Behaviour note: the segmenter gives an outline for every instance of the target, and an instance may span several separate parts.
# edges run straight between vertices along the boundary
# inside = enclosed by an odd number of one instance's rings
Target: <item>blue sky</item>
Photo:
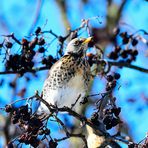
[[[132,135],[136,141],[140,141],[145,135],[147,131],[148,119],[147,117],[148,113],[148,106],[144,105],[145,110],[141,112],[137,112],[136,110],[145,103],[141,100],[141,93],[145,94],[145,96],[148,96],[148,86],[146,82],[148,82],[148,75],[133,70],[125,69],[118,70],[122,76],[118,84],[122,86],[120,89],[115,91],[115,95],[119,98],[117,103],[122,107],[122,111],[121,115],[124,120],[129,123]],[[18,38],[22,38],[23,36],[27,35],[30,29],[36,13],[37,1],[33,0],[21,0],[21,4],[18,0],[13,0],[8,2],[8,0],[1,0],[0,11],[0,34],[8,34],[12,32],[16,34]],[[106,9],[106,2],[103,0],[89,0],[88,4],[85,6],[78,0],[67,0],[68,12],[67,16],[73,29],[79,26],[82,18],[87,18],[95,16],[102,16],[101,18],[102,24],[94,22],[91,24],[98,27],[103,27],[105,23]],[[123,12],[121,23],[123,22],[129,25],[122,26],[129,31],[133,32],[139,29],[143,29],[147,30],[148,23],[148,3],[143,0],[135,0],[133,1],[129,1]],[[44,28],[44,30],[48,30],[52,29],[56,33],[63,36],[66,32],[59,9],[54,0],[46,1],[48,0],[43,0],[43,4],[39,18],[36,27],[40,26]],[[27,96],[33,95],[34,91],[38,90],[41,92],[44,81],[46,77],[47,71],[39,72],[39,77],[34,79],[30,73],[30,77],[33,78],[32,82],[28,84]],[[6,84],[0,90],[0,106],[4,103],[8,103],[11,100],[7,99],[12,97],[12,92]],[[142,66],[147,67],[148,60],[145,56],[145,52],[147,48],[145,45],[142,45],[143,49],[137,61],[133,64]],[[96,78],[96,83],[94,83],[94,87],[91,89],[94,93],[98,87],[101,90],[103,83],[102,81],[98,86],[98,82],[100,82],[100,78]],[[50,54],[56,55],[56,50],[57,40],[48,49]],[[129,98],[133,98],[133,97],[137,99],[137,102],[134,104],[127,104],[126,99]],[[0,75],[0,79],[5,77],[7,82],[12,79],[13,75],[6,76]],[[24,85],[24,81],[21,77],[18,83]],[[121,0],[115,0],[116,4],[120,4]],[[47,39],[51,40],[53,37],[47,35]],[[2,63],[0,66],[0,70],[4,69],[3,68]],[[2,27],[2,23],[6,23],[6,26]],[[90,2],[93,6],[93,7],[89,5]],[[2,60],[0,56],[0,63]],[[139,50],[141,47],[139,45]]]

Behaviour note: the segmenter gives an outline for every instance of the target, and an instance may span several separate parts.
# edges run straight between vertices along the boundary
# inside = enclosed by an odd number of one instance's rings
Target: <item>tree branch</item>
[[[108,63],[110,69],[112,66],[121,67],[125,67],[136,70],[141,72],[148,73],[148,69],[140,67],[140,66],[133,65],[125,62],[116,62],[114,61],[100,60],[95,61],[97,60],[93,61],[93,63],[101,64],[105,62]],[[34,73],[40,71],[47,70],[51,69],[47,66],[42,66],[44,67],[38,67],[31,69],[25,70],[24,74],[25,73],[29,72]],[[20,71],[2,71],[1,73],[0,71],[0,75],[5,74],[18,74],[22,72]]]

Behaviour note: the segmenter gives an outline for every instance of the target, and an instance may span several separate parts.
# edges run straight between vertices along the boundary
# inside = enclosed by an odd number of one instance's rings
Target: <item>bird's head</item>
[[[66,49],[66,53],[64,54],[76,54],[82,56],[83,56],[85,52],[88,47],[88,43],[92,40],[92,37],[87,37],[89,38],[76,38],[70,41],[67,46]]]

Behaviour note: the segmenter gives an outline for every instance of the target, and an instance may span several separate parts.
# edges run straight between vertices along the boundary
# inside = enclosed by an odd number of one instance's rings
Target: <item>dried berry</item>
[[[114,77],[117,81],[120,77],[120,74],[118,73],[114,73]]]
[[[103,119],[103,123],[106,125],[110,123],[111,123],[112,117],[111,116],[107,116]]]
[[[116,52],[112,51],[108,56],[110,59],[117,60],[118,58],[118,54]]]
[[[47,59],[45,58],[42,59],[42,64],[47,64]]]
[[[49,143],[49,147],[54,148],[56,148],[58,144],[58,143],[52,140],[50,140]]]
[[[41,27],[37,27],[36,31],[35,29],[35,34],[38,35],[41,31]]]
[[[20,116],[21,115],[15,114],[17,115],[13,115],[11,119],[11,122],[14,124],[18,123]]]
[[[94,112],[91,117],[91,121],[94,122],[98,120],[98,113],[96,112]]]
[[[38,50],[39,53],[44,53],[45,52],[45,48],[44,47],[40,47]]]
[[[131,63],[133,61],[131,59],[127,59],[126,61],[127,63]]]
[[[5,111],[9,113],[10,112],[14,111],[14,107],[11,106],[13,105],[6,105],[5,107]]]
[[[49,55],[47,58],[47,59],[49,62],[53,62],[54,59],[52,55]]]
[[[42,37],[38,39],[38,45],[44,45],[45,43],[45,39]]]
[[[121,110],[120,106],[119,108],[113,108],[112,111],[116,117],[118,117],[121,111]]]
[[[6,48],[12,48],[13,44],[10,42],[6,42],[5,44]]]
[[[132,46],[136,46],[138,44],[138,40],[137,39],[133,39],[132,42]]]
[[[127,58],[128,56],[127,51],[126,50],[122,50],[122,52],[120,53],[122,57],[123,58]]]
[[[136,50],[132,50],[134,51],[132,52],[134,56],[137,56],[138,54],[138,50],[134,49]]]
[[[109,84],[111,88],[115,88],[116,86],[116,80],[113,81],[109,83],[111,84]]]
[[[106,125],[106,130],[108,130],[112,128],[112,127],[111,123],[110,123]]]
[[[116,46],[114,50],[115,50],[115,52],[119,53],[121,51],[121,47],[120,46]]]
[[[119,124],[119,120],[117,118],[113,118],[111,122],[112,127],[113,127]]]
[[[112,75],[107,75],[106,78],[108,82],[114,81],[112,80],[114,79]]]
[[[24,114],[28,112],[28,105],[24,105],[26,106],[20,106],[22,107],[18,108],[18,111],[21,115],[21,113]]]
[[[24,46],[28,46],[29,42],[28,40],[23,38],[22,41],[22,45]]]
[[[28,141],[30,145],[31,143],[31,146],[36,147],[38,147],[39,143],[39,141],[36,137],[32,136],[30,136],[29,138],[28,136]]]
[[[123,38],[128,36],[127,32],[124,32],[120,33],[120,36]]]
[[[122,41],[123,44],[127,44],[128,43],[130,38],[128,37],[124,37]]]

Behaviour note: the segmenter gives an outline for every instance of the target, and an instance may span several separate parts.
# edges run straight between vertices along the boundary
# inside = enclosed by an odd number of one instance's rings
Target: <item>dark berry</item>
[[[121,47],[120,46],[116,46],[115,48],[115,52],[119,53],[121,51]]]
[[[122,50],[122,52],[120,53],[122,57],[123,58],[127,58],[128,56],[127,51],[126,50]]]
[[[117,60],[118,58],[118,54],[116,52],[112,51],[108,56],[110,59]]]
[[[13,111],[14,109],[15,108],[11,106],[13,105],[6,105],[5,107],[5,111],[8,112],[8,113]]]
[[[106,125],[106,130],[108,130],[112,128],[112,127],[111,123],[110,123]]]
[[[131,59],[127,59],[126,62],[130,64],[132,61]]]
[[[52,62],[54,58],[53,57],[52,55],[49,55],[47,58],[48,61]]]
[[[134,49],[136,50],[132,50],[134,51],[132,52],[134,56],[137,56],[138,54],[138,50]]]
[[[28,112],[28,105],[24,105],[26,106],[20,106],[22,107],[18,108],[18,112],[20,113],[24,113],[24,114]]]
[[[52,140],[50,140],[49,143],[49,147],[54,148],[56,148],[58,144],[58,143]]]
[[[96,112],[94,112],[91,117],[91,121],[94,122],[92,121],[97,121],[98,119],[98,113]]]
[[[23,38],[22,41],[22,45],[24,46],[28,46],[29,42],[28,40]]]
[[[30,136],[29,138],[28,136],[28,141],[30,145],[31,143],[31,146],[36,147],[38,147],[39,143],[39,141],[36,137],[32,136]]]
[[[38,45],[44,45],[45,43],[45,39],[42,37],[38,39]]]
[[[35,34],[38,35],[41,31],[41,27],[37,27],[36,31],[35,29]]]
[[[114,77],[117,81],[120,77],[120,74],[118,73],[114,73]]]
[[[119,124],[119,120],[117,118],[113,118],[111,122],[112,127],[117,126],[115,125]]]
[[[121,110],[120,106],[119,108],[113,108],[112,111],[116,117],[118,117],[121,111]]]
[[[132,46],[136,46],[138,44],[138,40],[137,39],[133,39],[132,42]]]
[[[112,119],[112,117],[111,116],[107,116],[103,119],[103,123],[106,125],[110,123]]]
[[[47,64],[47,59],[45,58],[42,59],[42,64]]]
[[[11,119],[11,122],[14,124],[18,123],[20,117],[17,113],[16,115],[13,115]]]
[[[45,48],[44,47],[40,47],[38,50],[39,53],[44,53],[45,52]]]
[[[110,81],[110,86],[111,88],[115,88],[116,86],[116,80],[115,80],[111,82]]]
[[[114,81],[112,80],[114,79],[112,75],[107,75],[106,78],[108,82]]]
[[[6,42],[5,44],[6,48],[12,48],[13,44],[10,42]]]
[[[127,44],[129,41],[129,37],[124,37],[122,41],[123,44]]]
[[[120,33],[120,36],[123,38],[128,36],[127,32],[124,32]]]
[[[125,50],[127,54],[132,54],[132,49],[127,49]]]

